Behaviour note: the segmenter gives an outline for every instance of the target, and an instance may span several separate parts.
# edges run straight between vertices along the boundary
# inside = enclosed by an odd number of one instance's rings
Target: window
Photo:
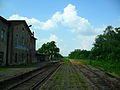
[[[22,27],[22,32],[24,35],[25,31],[24,33],[25,29],[23,28]]]
[[[16,46],[18,46],[19,42],[19,37],[17,33],[16,38]]]
[[[22,62],[24,62],[24,54],[22,52]]]
[[[15,63],[17,63],[17,52],[15,55]]]
[[[25,41],[23,37],[22,38],[22,46],[26,45],[25,44]]]
[[[3,62],[4,52],[0,52],[0,64],[4,63]]]
[[[5,39],[5,30],[1,30],[0,33],[0,40],[4,41]]]

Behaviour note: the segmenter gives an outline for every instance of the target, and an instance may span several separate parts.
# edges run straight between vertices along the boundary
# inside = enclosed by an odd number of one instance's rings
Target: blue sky
[[[35,36],[38,38],[36,48],[37,50],[44,43],[53,40],[57,42],[58,47],[60,47],[61,51],[60,53],[63,55],[68,55],[72,50],[77,49],[85,49],[89,50],[92,48],[92,44],[94,43],[95,38],[97,35],[102,33],[106,26],[111,25],[115,27],[116,27],[120,26],[120,1],[118,0],[0,0],[0,15],[7,19],[23,19],[27,21],[28,25],[32,24],[31,30],[35,32]]]

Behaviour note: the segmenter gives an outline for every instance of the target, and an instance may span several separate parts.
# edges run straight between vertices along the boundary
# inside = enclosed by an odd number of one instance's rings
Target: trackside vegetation
[[[111,72],[113,72],[119,75],[120,77],[120,27],[116,27],[116,28],[111,26],[107,26],[103,33],[103,34],[98,35],[95,40],[95,44],[94,42],[93,47],[90,51],[84,50],[76,49],[69,54],[69,58],[72,59],[76,59],[84,63],[85,64],[89,64],[96,67],[100,67]]]

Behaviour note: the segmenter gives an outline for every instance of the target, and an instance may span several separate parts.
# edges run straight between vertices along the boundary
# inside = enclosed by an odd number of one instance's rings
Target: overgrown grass
[[[120,62],[109,61],[101,60],[102,61],[98,60],[100,61],[96,60],[92,60],[80,59],[76,59],[74,60],[78,61],[83,64],[87,64],[95,67],[101,68],[108,71],[116,74],[120,76]]]

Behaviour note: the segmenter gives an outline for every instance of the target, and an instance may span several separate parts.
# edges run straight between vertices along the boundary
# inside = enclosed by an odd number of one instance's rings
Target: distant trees
[[[51,42],[44,43],[41,48],[38,49],[37,52],[46,54],[47,56],[48,54],[51,60],[53,59],[57,59],[63,57],[61,56],[63,55],[59,54],[60,50],[56,45],[56,42],[55,41],[51,41]]]
[[[96,37],[95,42],[93,45],[94,45],[92,49],[90,50],[92,51],[80,50],[76,50],[70,53],[69,56],[70,58],[74,58],[78,59],[83,58],[87,58],[89,57],[90,59],[99,60],[110,60],[119,61],[120,59],[120,27],[115,28],[111,26],[107,26],[107,28],[105,29],[103,34],[101,34]]]
[[[85,58],[89,58],[90,51],[84,50],[76,49],[69,54],[69,58],[74,59],[80,59]]]

